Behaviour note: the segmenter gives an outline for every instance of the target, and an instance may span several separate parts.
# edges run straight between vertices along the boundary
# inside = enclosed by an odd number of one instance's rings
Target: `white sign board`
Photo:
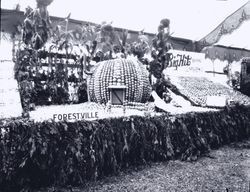
[[[226,102],[226,97],[224,96],[207,96],[207,100],[206,104],[207,106],[216,107],[222,107],[226,106],[227,100]]]
[[[168,53],[170,54],[170,58],[169,63],[165,70],[168,71],[183,71],[187,72],[192,71],[203,71],[202,68],[202,64],[204,63],[205,59],[205,54],[203,53],[191,52],[187,51],[173,50],[169,50]]]
[[[21,102],[20,97],[20,95],[18,91],[18,87],[17,82],[14,78],[14,72],[13,67],[14,69],[14,63],[9,61],[0,62],[0,118],[5,118],[16,117],[21,116],[22,112]]]

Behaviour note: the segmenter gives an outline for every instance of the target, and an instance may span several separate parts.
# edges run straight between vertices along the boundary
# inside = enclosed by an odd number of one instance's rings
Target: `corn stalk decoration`
[[[50,36],[51,26],[51,22],[49,16],[48,9],[47,11],[47,6],[51,4],[53,0],[37,0],[37,6],[34,10],[30,7],[26,8],[25,17],[21,30],[22,34],[22,39],[18,45],[18,50],[16,54],[13,58],[15,62],[15,66],[14,70],[15,74],[15,78],[17,79],[19,86],[19,90],[21,94],[21,98],[23,110],[23,115],[28,117],[28,112],[30,108],[31,104],[31,98],[30,96],[32,88],[32,84],[30,80],[31,72],[30,74],[32,68],[35,67],[36,75],[38,75],[39,65],[40,61],[38,57],[38,51],[42,49],[48,40]],[[12,52],[15,54],[15,51]],[[15,44],[12,45],[15,46]]]
[[[143,63],[148,64],[146,60],[145,59],[146,54],[149,54],[151,50],[152,46],[152,44],[149,40],[147,36],[145,35],[143,30],[138,32],[138,40],[137,42],[133,42],[130,46],[130,48],[131,54],[132,54],[138,58],[138,60],[142,62]]]
[[[33,10],[32,8],[28,7],[25,14],[26,17],[24,21],[23,30],[23,42],[30,48],[37,50],[41,49],[47,41],[50,35],[51,23],[47,9],[47,6],[54,0],[49,0],[45,1],[37,0],[37,8]]]
[[[22,41],[25,45],[25,49],[29,49],[32,50],[32,55],[31,53],[32,58],[30,64],[36,67],[36,71],[38,74],[38,64],[39,66],[38,52],[45,44],[48,40],[51,34],[51,23],[49,15],[47,8],[47,6],[51,4],[53,0],[47,0],[43,1],[41,0],[37,0],[37,8],[33,10],[31,7],[26,8],[25,17],[22,30]]]
[[[118,45],[120,49],[125,56],[125,49],[128,33],[127,31],[123,31],[120,37],[115,31],[111,23],[107,23],[105,22],[98,26],[92,26],[88,25],[82,28],[82,33],[83,35],[81,47],[85,49],[85,54],[83,51],[82,54],[81,64],[82,66],[82,72],[83,72],[88,76],[87,81],[87,87],[88,101],[90,101],[90,90],[89,92],[90,79],[93,79],[92,75],[94,74],[96,68],[98,68],[99,64],[101,61],[114,59],[113,53],[117,53],[115,49]],[[93,61],[97,62],[96,66],[92,66],[89,62]]]
[[[171,37],[169,29],[170,29],[170,21],[167,19],[162,19],[158,28],[158,33],[156,37],[154,38],[152,43],[153,47],[151,54],[153,58],[153,59],[150,63],[150,73],[154,75],[157,79],[159,79],[163,77],[163,75],[162,73],[164,69],[168,64],[169,58],[169,54],[167,53],[172,47],[170,43],[169,42],[170,37]]]
[[[102,23],[100,30],[98,33],[98,41],[97,50],[102,52],[104,54],[105,60],[112,59],[112,54],[114,51],[114,44],[115,44],[117,39],[116,35],[117,35],[112,25],[104,22],[105,23]]]
[[[54,50],[57,52],[65,52],[65,66],[63,63],[63,69],[65,72],[65,82],[69,81],[68,80],[68,68],[70,56],[73,50],[73,41],[74,37],[73,34],[73,30],[69,30],[69,28],[68,28],[70,16],[72,14],[68,14],[68,15],[64,20],[64,25],[57,25],[54,31],[53,32],[52,40],[52,44],[50,47],[50,51]],[[67,89],[68,89],[67,85],[66,88]]]

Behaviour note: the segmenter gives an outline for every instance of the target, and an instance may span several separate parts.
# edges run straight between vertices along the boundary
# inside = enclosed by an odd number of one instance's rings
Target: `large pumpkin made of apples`
[[[142,63],[135,59],[114,59],[100,62],[94,72],[89,78],[89,92],[90,100],[94,102],[103,103],[107,103],[110,99],[110,95],[109,86],[118,85],[126,86],[125,93],[125,101],[130,102],[136,102],[145,103],[149,99],[151,91],[151,87],[148,76],[148,72],[145,67]]]

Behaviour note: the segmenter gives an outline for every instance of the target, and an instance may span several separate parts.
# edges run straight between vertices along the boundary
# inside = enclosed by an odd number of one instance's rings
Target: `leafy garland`
[[[21,101],[23,108],[23,112],[24,116],[28,116],[28,112],[31,108],[31,101],[33,89],[33,85],[31,81],[32,75],[32,68],[36,68],[35,73],[38,74],[39,63],[38,56],[38,50],[42,48],[48,40],[50,33],[50,23],[49,15],[47,10],[47,6],[53,1],[45,1],[42,3],[38,0],[37,1],[37,8],[33,10],[32,8],[28,7],[25,14],[26,17],[23,24],[22,29],[22,40],[19,44],[18,50],[16,56],[15,69],[14,67],[15,77],[18,81],[21,97]]]
[[[89,180],[95,180],[111,174],[115,174],[128,167],[141,165],[146,163],[164,161],[175,159],[194,161],[199,157],[207,153],[210,149],[214,149],[231,142],[243,140],[250,136],[250,111],[249,107],[238,106],[215,112],[195,113],[191,113],[174,116],[167,115],[151,117],[132,117],[108,119],[102,119],[95,121],[61,122],[35,122],[24,118],[20,119],[0,120],[0,136],[1,140],[0,145],[0,189],[7,192],[22,191],[32,191],[40,187],[70,185],[82,185]]]

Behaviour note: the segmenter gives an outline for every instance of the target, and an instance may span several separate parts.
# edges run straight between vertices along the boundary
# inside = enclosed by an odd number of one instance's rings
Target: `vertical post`
[[[90,84],[89,79],[87,76],[86,80],[87,88],[87,92],[88,102],[91,102],[90,99],[89,86],[89,82]]]
[[[215,70],[214,63],[215,59],[213,59],[213,77],[215,77]]]

